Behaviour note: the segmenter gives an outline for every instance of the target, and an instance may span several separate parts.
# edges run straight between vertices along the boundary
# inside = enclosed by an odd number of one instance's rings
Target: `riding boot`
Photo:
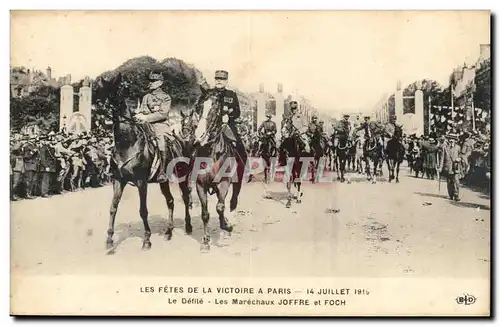
[[[160,170],[157,179],[159,183],[167,182],[168,180],[166,173],[166,163],[167,159],[166,155],[166,151],[160,151]]]

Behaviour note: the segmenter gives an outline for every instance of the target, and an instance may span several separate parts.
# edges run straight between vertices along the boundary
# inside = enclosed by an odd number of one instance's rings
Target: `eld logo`
[[[467,294],[463,294],[465,295],[459,296],[456,298],[456,302],[459,304],[467,305],[471,305],[475,303],[476,301],[476,297],[472,295]]]

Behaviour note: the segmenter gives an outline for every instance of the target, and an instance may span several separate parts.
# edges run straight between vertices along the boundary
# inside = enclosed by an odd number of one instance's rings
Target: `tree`
[[[180,105],[186,105],[194,103],[201,93],[196,78],[196,73],[203,75],[195,67],[187,64],[182,60],[174,58],[168,58],[160,61],[148,56],[142,56],[127,61],[114,70],[103,73],[97,78],[112,78],[121,73],[130,83],[130,91],[132,100],[136,101],[141,98],[148,92],[149,79],[149,75],[152,71],[164,74],[164,82],[162,89],[168,93],[171,97],[173,106]]]
[[[24,125],[34,124],[38,125],[43,131],[47,132],[58,128],[59,116],[59,94],[56,88],[48,86],[42,86],[29,95],[22,98],[10,98],[10,124],[12,130],[19,131]]]

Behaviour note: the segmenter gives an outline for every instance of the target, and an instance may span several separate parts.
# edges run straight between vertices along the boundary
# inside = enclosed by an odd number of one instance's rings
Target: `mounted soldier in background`
[[[285,152],[283,144],[290,139],[296,139],[300,147],[301,151],[306,152],[310,151],[308,138],[306,135],[306,128],[303,124],[301,115],[298,111],[298,103],[295,101],[290,101],[290,112],[287,114],[283,114],[283,119],[281,123],[281,137],[279,155],[279,161],[281,165],[286,165],[286,159]]]
[[[259,137],[261,142],[259,150],[261,155],[264,150],[265,146],[269,146],[268,155],[274,156],[276,149],[276,143],[275,136],[277,132],[277,128],[275,122],[270,119],[272,118],[271,114],[266,114],[267,120],[263,122],[260,126],[258,130]]]

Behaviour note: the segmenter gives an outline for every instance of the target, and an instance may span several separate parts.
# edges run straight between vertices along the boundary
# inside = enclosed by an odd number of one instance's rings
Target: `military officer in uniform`
[[[370,119],[372,118],[368,115],[366,115],[364,116],[364,120],[356,129],[355,127],[355,132],[360,131],[358,130],[363,130],[364,132],[365,139],[369,139],[370,133],[371,135],[371,130],[370,126],[371,122]]]
[[[314,114],[311,118],[311,121],[309,125],[308,124],[307,135],[310,137],[308,138],[313,138],[319,131],[318,117],[315,115]]]
[[[386,149],[388,140],[395,136],[401,138],[402,138],[402,125],[398,124],[396,120],[397,120],[397,116],[396,115],[392,115],[390,116],[390,120],[385,126],[384,130],[383,145]]]
[[[39,170],[41,177],[41,196],[45,198],[50,197],[49,193],[53,190],[54,185],[57,175],[57,160],[54,148],[50,145],[48,140],[44,137],[42,141],[42,145],[39,150]]]
[[[215,96],[222,100],[223,106],[222,108],[223,114],[227,116],[228,122],[227,120],[228,125],[231,129],[236,140],[236,150],[240,157],[241,163],[245,165],[247,158],[247,154],[244,145],[237,128],[241,114],[239,102],[237,94],[232,90],[227,89],[228,79],[228,72],[224,70],[217,70],[215,73]]]
[[[135,118],[143,121],[151,123],[154,127],[155,134],[157,138],[160,152],[160,170],[157,178],[158,182],[164,182],[168,181],[166,174],[167,155],[166,154],[166,140],[165,138],[169,136],[170,130],[168,116],[171,105],[171,97],[161,89],[164,78],[162,73],[151,72],[149,77],[150,81],[149,86],[150,92],[144,96],[140,107],[136,113]]]
[[[26,199],[33,199],[33,191],[35,190],[36,174],[38,167],[38,149],[34,142],[37,136],[31,136],[28,142],[22,148],[24,164],[24,172],[26,192]]]
[[[339,131],[346,135],[350,136],[351,132],[351,126],[349,121],[350,115],[346,114],[344,114],[342,119],[340,125]]]
[[[271,142],[271,152],[276,146],[275,136],[277,132],[276,123],[270,119],[272,118],[271,114],[266,114],[266,116],[267,120],[263,122],[260,126],[258,130],[259,136],[264,139],[264,138]],[[264,142],[262,142],[260,150],[262,151],[262,149]]]
[[[281,131],[282,138],[280,143],[283,144],[287,138],[297,137],[298,140],[302,143],[304,147],[306,152],[309,152],[309,145],[307,140],[303,135],[304,131],[304,127],[302,121],[302,117],[298,111],[298,105],[297,101],[290,101],[290,112],[287,114],[283,114],[283,119],[281,123]],[[281,165],[285,164],[284,159],[284,153],[283,148],[284,147],[280,146],[280,150],[279,161]]]

